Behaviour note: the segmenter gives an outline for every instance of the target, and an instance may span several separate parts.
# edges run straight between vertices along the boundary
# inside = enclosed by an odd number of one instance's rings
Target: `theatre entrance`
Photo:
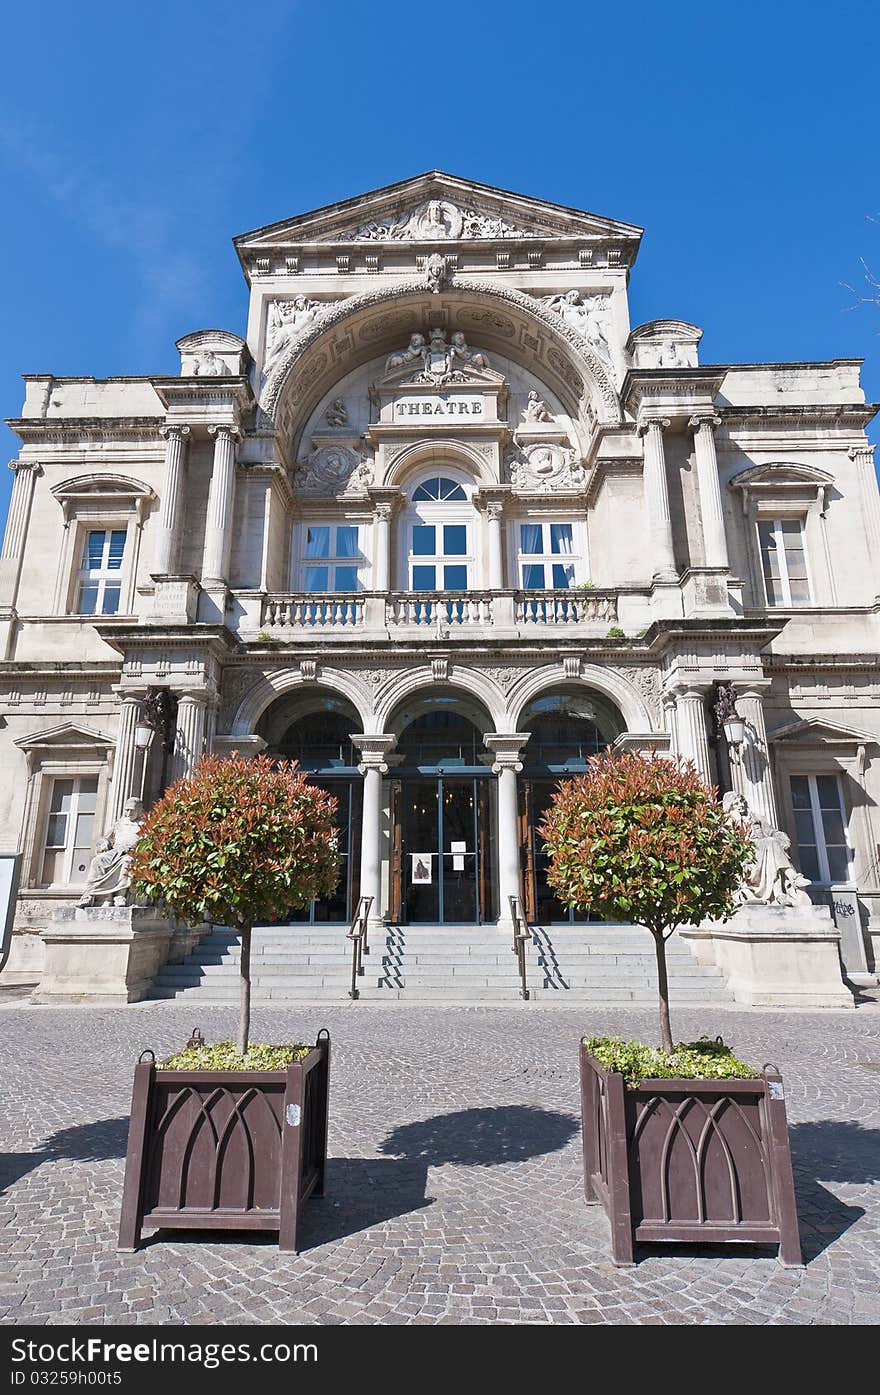
[[[479,924],[496,918],[493,891],[495,876],[491,834],[494,781],[489,766],[492,758],[483,745],[483,735],[477,726],[456,711],[434,710],[415,718],[402,732],[396,750],[397,764],[391,784],[391,918],[405,924]]]

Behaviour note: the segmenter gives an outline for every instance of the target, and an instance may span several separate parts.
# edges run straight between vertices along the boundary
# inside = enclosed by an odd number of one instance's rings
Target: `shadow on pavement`
[[[397,1128],[379,1145],[379,1152],[420,1161],[429,1166],[452,1164],[468,1166],[488,1166],[522,1161],[564,1148],[580,1128],[579,1120],[569,1115],[530,1106],[515,1105],[471,1109],[434,1117]]]
[[[125,1158],[129,1123],[128,1115],[74,1126],[58,1131],[40,1145],[38,1149],[29,1152],[0,1154],[0,1192],[45,1162],[54,1161],[94,1162]]]

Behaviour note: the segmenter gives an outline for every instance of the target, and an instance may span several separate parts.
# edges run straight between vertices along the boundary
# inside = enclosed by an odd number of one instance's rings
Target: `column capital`
[[[160,429],[160,435],[165,439],[178,439],[182,441],[186,439],[191,433],[191,428],[189,425],[180,423],[165,423]]]
[[[213,424],[208,424],[208,434],[221,440],[223,436],[227,436],[231,441],[236,442],[240,440],[242,436],[241,430],[238,426],[227,423],[217,423]]]
[[[866,441],[856,446],[850,447],[847,453],[849,458],[854,461],[858,460],[864,463],[872,463],[875,449],[875,445]]]
[[[708,427],[711,434],[715,428],[721,424],[722,418],[717,414],[711,411],[696,413],[690,417],[687,424],[689,429],[694,432],[698,432],[702,427]]]
[[[361,758],[357,768],[361,774],[366,774],[368,770],[375,770],[384,775],[389,771],[386,759],[397,743],[397,735],[393,734],[351,734],[352,744],[358,748]]]
[[[43,474],[43,467],[38,461],[27,459],[17,459],[8,462],[8,468],[16,474],[20,471],[26,472],[32,471],[35,478]]]
[[[402,502],[404,497],[402,490],[396,487],[389,487],[371,487],[367,489],[367,494],[373,507],[376,516],[389,519]]]
[[[511,770],[517,773],[524,769],[520,756],[532,733],[525,733],[492,733],[484,735],[484,744],[494,756],[493,773],[498,774],[503,770]]]
[[[661,433],[671,426],[671,418],[662,416],[657,414],[645,415],[637,424],[636,430],[639,436],[644,436],[655,427]]]
[[[118,685],[114,685],[111,689],[112,694],[117,698],[120,704],[139,705],[147,698],[148,688],[146,685],[135,687]]]
[[[704,682],[696,681],[680,681],[671,686],[676,699],[688,699],[704,701],[709,696],[712,686],[711,679]]]

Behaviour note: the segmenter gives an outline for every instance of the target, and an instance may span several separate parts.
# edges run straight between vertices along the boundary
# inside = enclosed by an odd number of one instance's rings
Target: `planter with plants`
[[[735,895],[754,851],[745,829],[727,819],[714,791],[704,784],[692,765],[628,754],[592,757],[589,772],[559,786],[541,829],[551,861],[548,878],[565,905],[596,912],[613,921],[643,925],[655,940],[660,1014],[660,1048],[614,1038],[585,1037],[580,1044],[581,1094],[586,1200],[602,1204],[610,1220],[614,1263],[632,1264],[635,1243],[682,1242],[775,1244],[783,1265],[800,1265],[801,1256],[782,1080],[776,1068],[760,1071],[734,1057],[720,1039],[675,1046],[671,1032],[665,945],[676,928],[732,915]]]
[[[120,1249],[135,1249],[143,1226],[277,1230],[281,1249],[297,1249],[301,1202],[323,1189],[328,1113],[329,1035],[321,1033],[315,1046],[250,1044],[250,958],[252,925],[275,919],[333,890],[339,875],[333,797],[309,783],[293,763],[207,756],[191,776],[175,782],[149,813],[133,854],[132,881],[138,895],[163,904],[180,920],[191,925],[206,920],[235,928],[240,936],[241,990],[238,1041],[207,1044],[196,1034],[184,1050],[157,1065],[151,1051],[143,1053],[135,1072],[119,1240]]]

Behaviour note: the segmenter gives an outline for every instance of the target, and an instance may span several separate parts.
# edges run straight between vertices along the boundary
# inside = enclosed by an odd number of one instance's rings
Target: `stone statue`
[[[678,346],[674,341],[669,341],[661,345],[658,360],[658,367],[679,367],[684,365]]]
[[[325,419],[328,425],[332,427],[342,427],[349,424],[349,419],[346,407],[342,399],[337,397],[332,403],[325,413]]]
[[[410,338],[408,347],[389,356],[386,361],[386,372],[401,368],[414,363],[419,359],[426,367],[428,352],[424,335],[420,333],[413,333]]]
[[[425,270],[430,291],[434,294],[439,293],[444,287],[448,279],[449,271],[449,265],[447,260],[441,253],[433,252],[427,258],[425,264]]]
[[[138,840],[144,812],[141,799],[131,798],[125,803],[122,816],[117,820],[109,834],[99,840],[96,853],[89,867],[84,892],[78,903],[80,907],[88,907],[106,899],[116,906],[127,905],[130,891],[131,852]]]
[[[209,349],[205,349],[195,355],[192,370],[193,376],[201,376],[210,377],[227,375],[229,371],[225,362]]]
[[[455,331],[451,336],[451,342],[447,357],[449,371],[453,371],[457,365],[457,361],[475,368],[488,369],[490,365],[487,356],[479,350],[470,350],[463,332]]]
[[[527,422],[539,422],[552,423],[554,419],[545,402],[539,396],[536,390],[531,390],[528,395],[528,401],[522,413],[523,419]]]
[[[292,301],[273,301],[269,304],[266,337],[266,348],[263,365],[263,374],[268,375],[292,340],[314,322],[321,308],[319,303],[298,294]]]
[[[607,322],[608,296],[583,297],[580,291],[574,288],[561,295],[555,295],[543,298],[542,303],[559,316],[589,343],[610,367],[612,361],[607,332]]]
[[[756,903],[781,906],[811,906],[812,902],[807,890],[810,881],[795,869],[789,856],[790,841],[787,835],[750,809],[747,800],[735,791],[730,791],[723,796],[722,805],[728,820],[741,826],[754,845],[754,856],[745,869],[743,880],[735,899],[741,904]]]

